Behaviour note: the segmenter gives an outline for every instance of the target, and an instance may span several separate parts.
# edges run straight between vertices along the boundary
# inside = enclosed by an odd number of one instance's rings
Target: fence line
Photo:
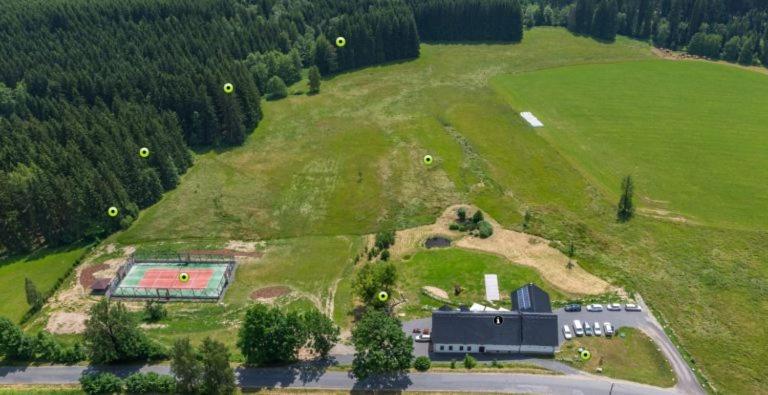
[[[129,256],[126,263],[118,269],[116,274],[106,292],[107,298],[130,298],[153,299],[163,299],[167,300],[176,299],[218,300],[223,294],[224,289],[233,279],[236,262],[234,256],[229,255],[201,254],[176,254],[166,253],[154,255],[138,255],[134,253]],[[224,274],[217,285],[212,291],[207,288],[200,289],[186,288],[153,288],[129,286],[119,286],[133,267],[142,263],[177,263],[181,264],[192,263],[226,264]]]

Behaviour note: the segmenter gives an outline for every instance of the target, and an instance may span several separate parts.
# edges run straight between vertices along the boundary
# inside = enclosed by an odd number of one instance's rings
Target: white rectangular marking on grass
[[[486,299],[486,300],[491,301],[496,301],[500,300],[499,290],[498,283],[498,279],[496,274],[485,274]]]
[[[524,118],[531,126],[536,128],[544,126],[542,122],[535,116],[530,112],[521,112],[520,114],[522,118]]]

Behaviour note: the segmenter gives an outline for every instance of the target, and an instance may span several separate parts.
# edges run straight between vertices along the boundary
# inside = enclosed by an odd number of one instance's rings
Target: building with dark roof
[[[517,311],[524,312],[551,313],[552,311],[549,295],[544,291],[533,283],[529,283],[513,292],[511,295],[512,305],[512,309]]]
[[[531,283],[512,293],[513,311],[470,311],[441,309],[433,311],[431,339],[433,353],[516,353],[553,355],[558,345],[558,316],[552,313],[548,294]]]

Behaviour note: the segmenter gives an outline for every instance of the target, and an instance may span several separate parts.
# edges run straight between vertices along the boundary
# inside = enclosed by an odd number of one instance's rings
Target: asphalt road
[[[421,391],[459,391],[563,394],[575,395],[582,394],[669,395],[677,392],[672,389],[662,389],[641,384],[586,376],[566,375],[561,376],[493,373],[417,373],[400,376],[358,381],[345,372],[327,371],[321,366],[313,365],[303,365],[294,367],[261,369],[239,369],[237,373],[240,385],[247,388],[302,388],[348,390],[375,390],[379,389]],[[77,366],[43,367],[0,367],[0,384],[63,384],[76,383],[83,371],[107,370],[124,377],[138,371],[165,374],[169,373],[169,368],[166,364],[146,367],[120,367],[105,369],[99,369]]]

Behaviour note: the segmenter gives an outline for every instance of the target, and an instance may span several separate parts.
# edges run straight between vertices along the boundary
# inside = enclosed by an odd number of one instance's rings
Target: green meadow
[[[75,263],[86,251],[87,247],[74,247],[76,248],[51,250],[45,249],[25,257],[13,257],[0,260],[0,305],[0,315],[18,322],[30,308],[26,301],[25,284],[25,278],[32,280],[40,293],[45,294],[52,290],[59,278],[65,276]]]
[[[240,268],[222,306],[174,305],[166,327],[150,331],[166,341],[177,335],[203,336],[209,334],[230,340],[251,291],[280,283],[294,288],[297,298],[285,302],[298,310],[314,300],[333,305],[334,320],[345,324],[351,299],[352,260],[363,249],[360,236],[391,227],[404,228],[433,222],[447,205],[463,202],[477,205],[507,228],[522,230],[522,214],[529,209],[533,216],[529,231],[549,239],[576,243],[576,259],[588,270],[641,295],[665,322],[698,372],[702,372],[718,390],[729,393],[757,393],[768,386],[768,356],[763,324],[768,316],[768,234],[759,226],[766,223],[765,157],[759,154],[768,137],[759,133],[765,125],[766,76],[735,68],[703,63],[656,61],[647,44],[619,37],[612,45],[574,36],[559,28],[538,28],[527,32],[522,44],[423,45],[420,59],[359,70],[324,80],[320,95],[306,96],[306,81],[291,87],[293,96],[264,104],[265,120],[241,147],[201,153],[178,187],[140,215],[132,227],[107,241],[139,246],[178,241],[224,245],[229,240],[267,240],[266,255],[258,262]],[[485,270],[509,270],[507,288],[537,275],[492,258],[460,257],[458,252],[423,252],[398,265],[436,266],[436,271],[420,271],[418,266],[403,267],[409,292],[421,285],[449,286],[461,273],[446,272],[439,261],[473,262],[462,282],[478,281]],[[636,176],[636,200],[642,212],[628,224],[615,224],[615,206],[620,178],[628,172]],[[533,110],[547,126],[535,131],[522,121],[519,111]],[[436,158],[432,166],[421,164],[425,153]]]
[[[655,60],[607,65],[572,66],[496,78],[491,84],[509,98],[513,107],[533,111],[545,125],[540,134],[586,174],[610,196],[618,198],[619,181],[625,174],[633,174],[640,193],[640,204],[658,215],[682,217],[693,222],[725,227],[763,229],[768,222],[768,212],[758,208],[768,206],[768,183],[758,181],[768,179],[768,155],[764,152],[768,142],[768,77],[722,64]]]

